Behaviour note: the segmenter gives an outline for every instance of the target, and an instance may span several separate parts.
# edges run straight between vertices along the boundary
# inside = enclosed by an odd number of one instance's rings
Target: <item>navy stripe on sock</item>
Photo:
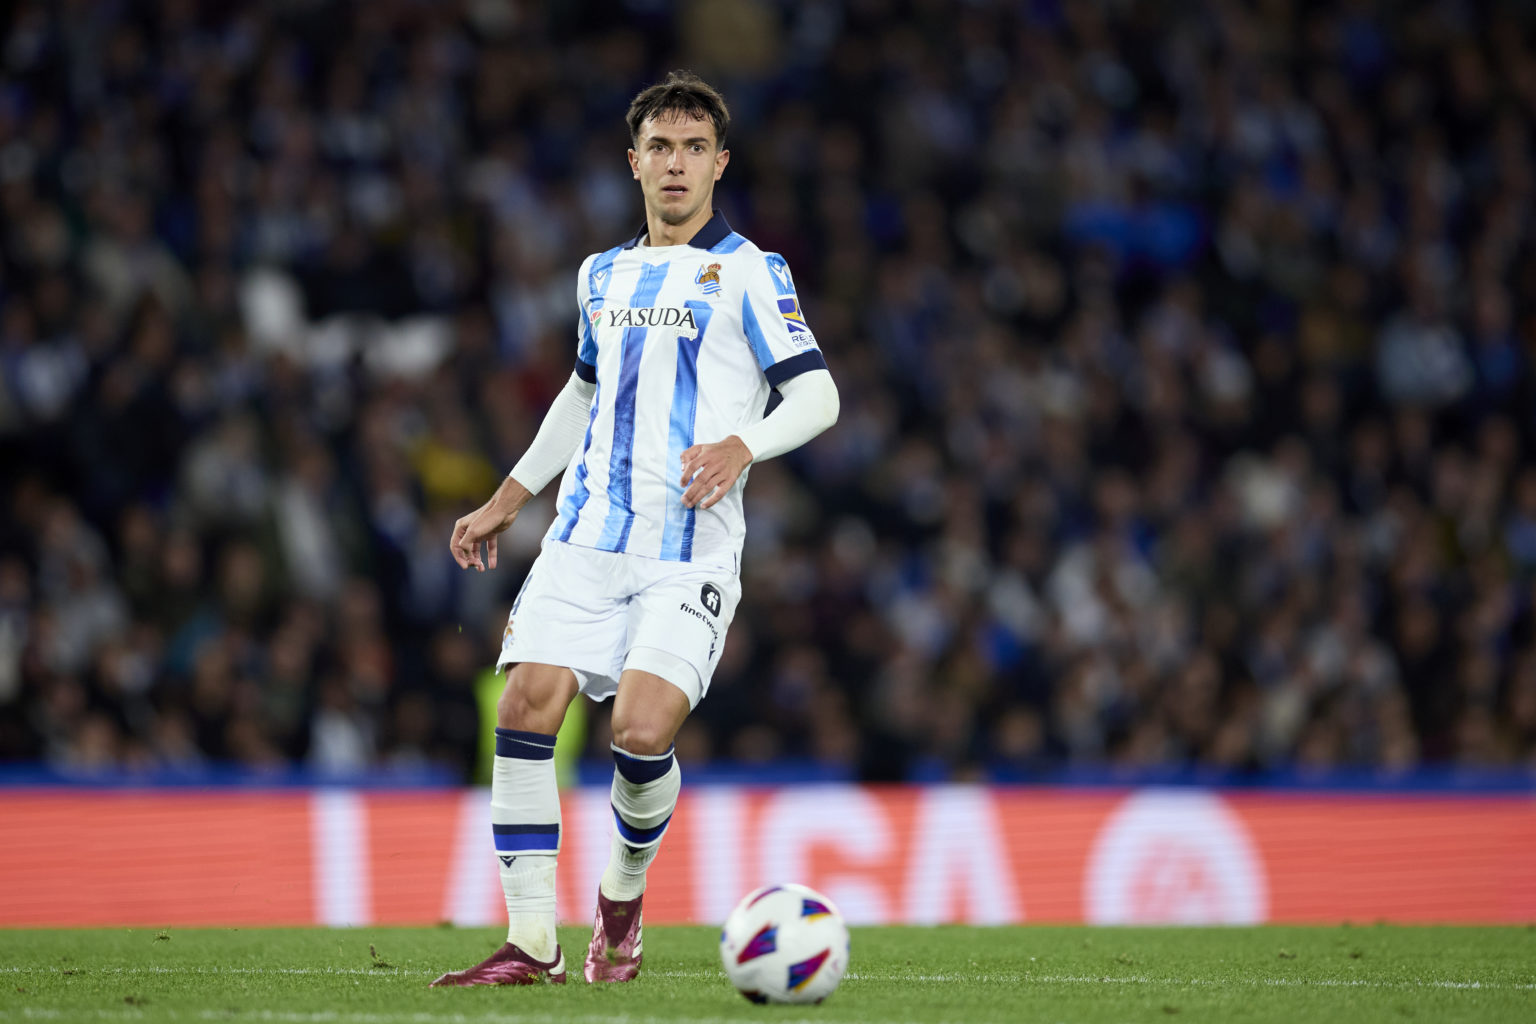
[[[614,816],[617,829],[622,838],[628,843],[643,846],[650,844],[659,840],[666,830],[670,821],[670,815],[658,825],[652,828],[646,829],[637,828],[627,823],[615,807]]]
[[[496,756],[530,760],[544,760],[553,758],[556,736],[552,734],[515,730],[497,727],[495,731],[496,739]]]
[[[617,771],[631,784],[642,784],[654,781],[667,773],[671,768],[675,759],[670,748],[666,755],[658,758],[640,758],[614,747],[613,753]]]
[[[494,835],[554,834],[558,834],[559,824],[492,824],[492,830]]]
[[[559,824],[536,825],[522,824],[492,824],[495,849],[499,852],[524,852],[540,850],[557,850],[559,843]]]

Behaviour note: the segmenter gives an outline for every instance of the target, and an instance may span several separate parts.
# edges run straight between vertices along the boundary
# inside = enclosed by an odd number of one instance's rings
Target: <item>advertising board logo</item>
[[[1095,838],[1084,879],[1084,913],[1088,922],[1120,924],[1230,924],[1263,922],[1268,916],[1268,885],[1263,861],[1241,818],[1219,796],[1207,792],[1151,790],[1132,794],[1111,813]]]

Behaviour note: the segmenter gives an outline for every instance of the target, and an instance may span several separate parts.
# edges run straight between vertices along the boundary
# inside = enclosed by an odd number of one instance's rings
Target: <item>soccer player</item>
[[[641,968],[641,904],[647,873],[675,808],[680,786],[673,736],[706,692],[740,595],[738,575],[744,531],[742,493],[750,464],[794,449],[836,422],[839,397],[815,338],[806,324],[786,262],[735,232],[712,206],[713,189],[729,163],[727,105],[714,89],[692,74],[675,72],[637,95],[628,112],[629,164],[642,192],[647,222],[633,239],[584,260],[577,277],[578,347],[575,369],[524,455],[485,505],[456,522],[449,546],[460,568],[496,568],[497,538],[534,494],[564,470],[554,521],[512,607],[497,668],[509,668],[499,707],[491,801],[492,833],[509,918],[508,941],[480,965],[439,977],[433,985],[563,983],[567,973],[555,930],[555,881],[562,826],[552,755],[557,729],[576,694],[612,699],[614,829],[583,974],[588,981],[631,981]],[[772,388],[783,400],[764,415]]]

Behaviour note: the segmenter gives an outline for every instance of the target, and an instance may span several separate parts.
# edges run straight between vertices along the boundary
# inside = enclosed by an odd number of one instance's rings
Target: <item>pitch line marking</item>
[[[996,974],[869,975],[850,971],[845,980],[877,982],[882,980],[950,984],[1018,984],[1161,985],[1175,987],[1334,987],[1381,989],[1439,989],[1536,991],[1536,982],[1467,981],[1446,979],[1411,980],[1262,978],[1229,980],[1161,978],[1147,976]],[[2,966],[0,973],[21,974],[182,975],[222,975],[410,976],[431,977],[441,972],[435,970],[395,968],[311,968],[168,966],[120,966],[72,968],[44,966]],[[646,972],[647,976],[685,980],[723,980],[722,970],[660,970]],[[626,1018],[603,1017],[598,1019],[622,1024]]]
[[[186,1013],[177,1010],[157,1009],[152,1014],[140,1009],[60,1010],[28,1007],[20,1012],[0,1010],[0,1019],[55,1020],[93,1019],[119,1021],[143,1020],[147,1018],[196,1021],[256,1021],[274,1024],[506,1024],[509,1018],[505,1012],[479,1014],[413,1012],[396,1014],[340,1011],[301,1012],[297,1011],[253,1011],[248,1013],[208,1010]],[[579,1014],[518,1013],[514,1018],[520,1024],[680,1024],[737,1024],[739,1017],[645,1016],[622,1014]],[[780,1018],[774,1024],[826,1024],[821,1018]]]
[[[234,974],[239,975],[360,975],[377,976],[408,975],[435,976],[433,971],[425,970],[407,970],[400,968],[261,968],[182,966],[141,966],[133,967],[117,966],[83,967],[8,966],[0,968],[0,972],[28,974],[132,974],[171,975],[183,974],[202,975]]]

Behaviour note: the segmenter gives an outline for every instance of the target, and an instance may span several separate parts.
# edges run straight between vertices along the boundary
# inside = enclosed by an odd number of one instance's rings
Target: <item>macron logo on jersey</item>
[[[594,326],[605,327],[643,328],[658,327],[681,327],[697,331],[697,326],[692,308],[664,307],[620,307],[596,310],[592,314]]]
[[[795,290],[792,278],[788,267],[784,260],[776,254],[768,254],[765,261],[775,280],[776,290],[780,296],[793,295]]]

